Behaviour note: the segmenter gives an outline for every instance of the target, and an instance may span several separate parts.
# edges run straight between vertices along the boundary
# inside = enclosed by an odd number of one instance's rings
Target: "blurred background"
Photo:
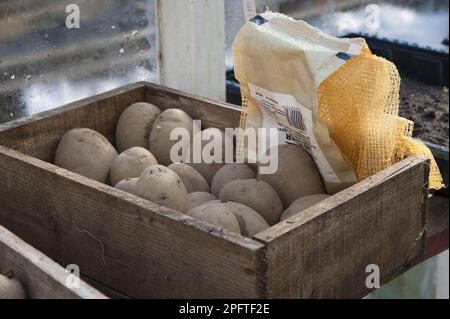
[[[158,83],[155,13],[154,0],[74,0],[70,1],[50,0],[0,0],[0,123],[24,117],[130,83],[143,80]],[[392,60],[397,64],[402,76],[401,103],[401,114],[416,123],[415,136],[433,144],[448,163],[448,139],[449,135],[448,114],[448,58],[449,2],[445,0],[420,1],[416,0],[393,1],[341,0],[255,0],[256,10],[261,12],[268,8],[306,21],[328,33],[337,36],[365,36],[374,52]],[[449,298],[449,262],[448,251],[420,265],[369,296],[367,298]],[[239,104],[238,87],[233,78],[231,48],[235,35],[247,20],[242,0],[225,0],[225,12],[224,79],[227,71],[227,97],[229,102]],[[80,7],[82,28],[78,29],[66,29],[66,6],[73,3]]]

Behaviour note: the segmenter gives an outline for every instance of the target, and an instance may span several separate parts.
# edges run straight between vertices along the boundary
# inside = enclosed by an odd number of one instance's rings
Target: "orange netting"
[[[430,188],[437,189],[444,187],[438,167],[430,150],[422,143],[412,138],[413,122],[398,116],[399,106],[399,99],[400,77],[394,64],[382,58],[373,55],[367,47],[361,54],[352,58],[335,72],[322,82],[318,90],[318,115],[328,127],[331,137],[337,145],[348,163],[355,171],[359,180],[364,179],[386,168],[412,154],[425,156],[431,160],[430,173]]]

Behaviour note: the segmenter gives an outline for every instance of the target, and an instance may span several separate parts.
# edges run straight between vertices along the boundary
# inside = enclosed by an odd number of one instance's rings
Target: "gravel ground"
[[[414,137],[443,146],[449,147],[449,88],[432,86],[407,78],[403,78],[400,93],[401,100],[400,103],[400,116],[404,117],[415,122]]]

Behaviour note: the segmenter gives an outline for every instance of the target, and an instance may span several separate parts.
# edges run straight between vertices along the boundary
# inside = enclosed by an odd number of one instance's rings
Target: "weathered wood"
[[[258,265],[263,245],[255,241],[217,228],[131,195],[15,151],[0,147],[0,174],[3,185],[0,190],[0,223],[14,232],[61,264],[77,264],[83,274],[128,296],[140,298],[202,298],[221,297],[226,298],[259,297],[259,274]]]
[[[115,137],[115,127],[119,117],[123,110],[132,103],[143,101],[145,98],[145,87],[143,83],[138,83],[126,86],[122,88],[72,103],[66,106],[45,112],[23,119],[6,123],[0,125],[0,145],[13,149],[48,162],[53,162],[57,144],[64,133],[73,128],[77,128],[81,127],[94,129],[101,133],[114,143]]]
[[[86,284],[84,281],[80,280],[79,288],[69,289],[65,284],[67,276],[66,270],[43,254],[32,247],[4,228],[0,226],[0,273],[5,274],[12,271],[14,275],[24,286],[28,298],[33,299],[104,299],[106,297],[95,289]]]
[[[73,128],[81,127],[92,128],[104,135],[113,143],[115,139],[115,129],[118,119],[125,108],[133,103],[147,101],[156,105],[162,109],[173,108],[179,108],[185,111],[195,119],[202,119],[202,124],[206,127],[238,127],[241,111],[237,108],[225,103],[217,102],[175,90],[144,82],[135,83],[122,88],[72,103],[66,106],[0,125],[0,145],[13,149],[48,162],[53,162],[57,144],[64,133]]]
[[[148,83],[137,83],[39,115],[0,126],[0,222],[61,264],[78,264],[84,277],[111,297],[199,298],[318,297],[362,297],[367,293],[365,265],[379,264],[383,282],[411,267],[424,256],[424,233],[428,167],[425,159],[409,158],[305,211],[302,215],[276,225],[251,239],[228,232],[52,165],[55,149],[60,138],[69,128],[88,127],[98,131],[114,142],[115,125],[120,114],[131,103],[142,101],[154,103],[163,109],[180,108],[196,119],[201,119],[204,127],[238,127],[241,111],[235,107]]]
[[[87,283],[93,287],[94,287],[100,291],[102,291],[103,294],[112,299],[131,299],[131,297],[117,291],[95,280],[85,276],[82,276],[82,279]]]
[[[167,88],[162,88],[157,85],[147,83],[146,88],[146,101],[147,101],[156,105],[163,109],[174,108],[179,108],[185,111],[194,119],[201,119],[203,127],[231,128],[239,127],[239,125],[241,110],[233,105],[196,96],[186,93],[180,94],[179,91]]]
[[[367,277],[366,266],[374,264],[380,268],[382,282],[388,281],[411,267],[424,257],[425,231],[425,208],[427,189],[425,181],[428,175],[428,164],[426,159],[411,157],[358,184],[343,191],[296,216],[269,229],[254,237],[267,245],[267,298],[328,298],[361,297],[370,292],[365,283]]]
[[[155,7],[157,34],[157,56],[160,84],[187,92],[225,101],[225,11],[224,0],[155,0]]]

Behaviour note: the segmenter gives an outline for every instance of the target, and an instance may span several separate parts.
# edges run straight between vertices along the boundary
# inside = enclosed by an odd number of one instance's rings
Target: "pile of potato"
[[[90,129],[80,128],[71,130],[63,136],[56,151],[55,164],[59,166],[106,184],[110,184],[116,188],[223,228],[250,237],[279,222],[286,219],[319,202],[327,197],[321,177],[311,157],[301,148],[291,145],[278,145],[279,169],[274,175],[261,175],[258,168],[241,163],[228,164],[216,163],[198,163],[194,164],[172,163],[170,156],[171,147],[178,141],[170,141],[170,132],[176,128],[185,128],[193,135],[193,119],[181,109],[168,109],[162,112],[157,106],[144,102],[131,105],[120,116],[116,130],[116,149],[104,136]],[[219,129],[205,129],[211,135],[218,134]],[[223,141],[227,138],[223,133]]]
[[[23,285],[15,278],[14,277],[12,273],[11,274],[5,275],[0,274],[0,300],[5,299],[25,299],[26,297],[25,291]]]

